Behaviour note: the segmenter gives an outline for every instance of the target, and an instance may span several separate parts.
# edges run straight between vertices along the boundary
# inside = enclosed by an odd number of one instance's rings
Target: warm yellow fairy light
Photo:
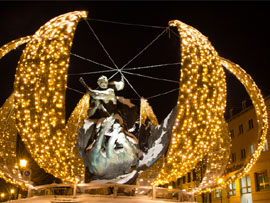
[[[256,113],[258,125],[258,138],[259,142],[257,148],[250,158],[248,162],[239,170],[233,175],[225,174],[222,175],[223,182],[217,184],[216,187],[208,188],[197,191],[197,193],[209,192],[213,191],[217,187],[221,187],[225,188],[229,184],[246,175],[254,165],[258,159],[263,149],[266,138],[268,126],[267,111],[265,103],[262,95],[259,88],[257,86],[250,75],[249,75],[238,65],[224,58],[220,57],[221,63],[223,67],[230,71],[245,87],[252,101]]]
[[[244,85],[252,101],[256,113],[258,125],[258,138],[259,142],[257,148],[249,160],[244,166],[244,167],[235,174],[226,179],[222,185],[222,187],[225,187],[226,185],[231,183],[237,179],[241,178],[247,174],[258,159],[263,149],[265,142],[267,133],[268,125],[267,111],[265,103],[262,95],[259,88],[257,86],[250,75],[245,72],[240,66],[226,59],[222,58],[221,57],[221,62],[223,66],[233,74],[234,74],[239,81]]]
[[[9,182],[13,184],[22,185],[24,184],[22,180],[20,178],[20,172],[18,168],[16,153],[17,133],[15,118],[15,114],[13,106],[14,106],[14,94],[12,94],[5,102],[3,106],[0,109],[0,161],[1,159],[0,168],[0,178],[2,178],[7,182]]]
[[[222,119],[222,125],[223,131],[222,129],[223,134],[217,134],[217,138],[216,142],[212,143],[213,147],[207,155],[205,160],[206,160],[205,166],[206,165],[205,173],[202,178],[202,180],[199,186],[195,188],[193,188],[193,192],[197,192],[218,186],[219,182],[220,181],[224,179],[220,178],[221,177],[222,177],[226,169],[230,159],[231,138],[229,134],[228,126],[225,120],[226,119]],[[219,141],[222,140],[222,142]]]
[[[75,11],[57,17],[49,21],[34,34],[31,40],[27,45],[21,57],[17,68],[14,85],[15,93],[15,107],[17,123],[17,127],[24,143],[34,159],[45,171],[55,176],[64,180],[75,182],[75,176],[82,176],[84,173],[83,161],[77,158],[73,148],[76,141],[76,129],[82,124],[82,120],[87,116],[87,106],[88,101],[86,97],[82,98],[72,117],[66,126],[65,113],[65,93],[67,85],[67,73],[69,66],[70,51],[76,27],[80,19],[87,17],[87,11]]]
[[[3,106],[0,109],[0,158],[1,162],[0,167],[0,178],[3,178],[7,182],[23,186],[23,182],[20,178],[20,172],[17,167],[16,147],[17,135],[17,131],[15,122],[14,101],[14,94],[12,94],[5,102]],[[8,53],[16,48],[21,45],[28,42],[31,38],[31,36],[26,36],[28,37],[23,37],[12,41],[6,44],[0,48],[0,59]]]
[[[140,125],[143,125],[145,122],[147,118],[155,125],[159,125],[158,121],[155,114],[154,113],[151,106],[149,104],[147,100],[148,99],[146,99],[142,97],[141,99],[140,110]]]
[[[4,198],[5,197],[5,193],[1,193],[1,197]]]
[[[219,149],[224,152],[222,158],[229,156],[228,149],[230,144],[226,138],[228,135],[227,125],[224,119],[226,92],[225,76],[223,66],[232,72],[246,88],[254,104],[259,124],[259,128],[260,142],[257,149],[243,169],[225,180],[221,173],[210,180],[214,184],[203,184],[202,188],[197,191],[202,192],[211,191],[211,188],[219,186],[223,187],[246,174],[256,162],[263,148],[266,136],[268,126],[266,109],[262,95],[251,77],[242,69],[239,66],[220,57],[218,55],[206,37],[193,28],[179,21],[172,21],[168,24],[172,26],[177,26],[180,34],[181,42],[181,54],[182,62],[180,84],[181,84],[177,106],[178,110],[177,118],[173,129],[171,143],[167,155],[165,164],[160,173],[158,178],[154,181],[154,185],[169,183],[184,175],[193,168],[207,154],[211,158],[212,170],[218,169],[218,167],[222,167],[221,172],[224,173],[224,166],[216,164],[222,161],[218,155],[210,152]]]
[[[226,101],[226,91],[225,74],[221,64],[217,53],[205,36],[195,29],[179,21],[170,21],[168,25],[177,27],[180,34],[181,44],[181,67],[180,90],[177,105],[178,111],[172,134],[171,142],[167,153],[166,162],[154,184],[157,185],[168,183],[176,180],[195,167],[198,162],[214,147],[217,140],[217,135],[223,134],[222,121],[224,116]]]
[[[28,42],[31,38],[31,36],[25,36],[27,37],[23,37],[12,41],[4,45],[0,48],[0,59],[12,50],[16,49],[19,46],[23,44]]]
[[[70,50],[76,26],[80,18],[88,16],[86,11],[73,12],[54,18],[39,29],[33,37],[20,38],[0,48],[0,58],[13,49],[31,39],[21,57],[15,78],[15,102],[13,94],[0,109],[0,127],[3,139],[0,144],[3,149],[8,150],[4,141],[11,139],[14,143],[16,133],[14,112],[16,112],[16,118],[18,122],[17,128],[26,146],[38,164],[48,172],[61,179],[76,182],[76,176],[82,176],[84,172],[83,161],[77,158],[78,151],[74,148],[78,126],[82,125],[82,120],[87,117],[89,95],[85,95],[80,101],[66,124],[65,117],[65,93]],[[260,91],[250,76],[237,65],[218,56],[208,39],[195,29],[179,21],[170,21],[170,26],[177,26],[181,39],[182,64],[180,83],[181,84],[177,106],[178,110],[176,121],[173,130],[171,142],[166,159],[166,164],[160,159],[158,163],[163,165],[160,175],[155,181],[155,185],[169,183],[184,175],[193,168],[207,153],[213,164],[209,170],[222,170],[216,164],[228,156],[228,150],[229,145],[227,124],[224,119],[226,92],[225,76],[222,65],[234,74],[246,88],[253,102],[256,111],[259,129],[259,142],[258,147],[244,168],[229,178],[216,176],[210,180],[223,187],[246,174],[256,162],[263,148],[265,142],[268,125],[266,108]],[[156,124],[157,120],[150,106],[146,100],[142,100],[141,119],[143,123],[147,117]],[[11,183],[22,184],[13,174],[9,174],[0,166],[0,177]],[[0,151],[0,156],[7,164],[7,154],[13,154],[15,150],[11,148],[10,153],[4,150]],[[204,185],[199,192],[208,192],[212,190]],[[210,153],[221,148],[220,154]],[[15,105],[15,111],[11,111]]]
[[[143,181],[139,184],[142,185],[151,185],[151,184],[158,175],[162,166],[163,166],[163,157],[164,156],[160,157],[158,161],[157,161],[149,168],[148,168],[140,173],[139,174],[138,179],[140,179]],[[148,100],[142,97],[141,99],[140,106],[140,126],[144,124],[147,118],[151,121],[151,123],[157,126],[159,125],[158,120],[152,108],[147,101]]]
[[[218,181],[218,185],[219,184],[223,183],[223,179],[221,178],[219,179],[218,179],[217,183]]]
[[[10,191],[11,194],[14,194],[15,192],[14,188],[13,190],[12,188]]]

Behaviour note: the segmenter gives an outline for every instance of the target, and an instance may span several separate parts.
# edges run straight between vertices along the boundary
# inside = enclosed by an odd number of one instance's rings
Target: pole
[[[77,197],[76,196],[77,184],[77,183],[78,182],[74,183],[73,188],[73,198]]]
[[[113,189],[114,187],[113,192],[113,198],[116,198],[117,196],[118,188],[116,184],[114,184]]]
[[[32,190],[31,185],[28,185],[28,189],[27,198],[30,198],[31,196],[31,188]]]
[[[156,188],[153,184],[152,191],[152,199],[155,200],[156,198]]]

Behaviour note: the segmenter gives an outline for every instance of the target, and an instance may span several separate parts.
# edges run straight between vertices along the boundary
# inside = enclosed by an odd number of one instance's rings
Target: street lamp
[[[5,196],[5,193],[1,193],[1,203],[4,198]]]
[[[27,160],[23,159],[20,159],[20,169],[23,177],[22,178],[26,184],[27,188],[28,188],[28,192],[27,197],[31,197],[31,190],[32,186],[31,183],[32,185],[31,178],[31,170],[28,166],[27,168],[27,162],[28,164]]]
[[[219,178],[217,182],[219,183],[217,184],[219,184],[223,183],[223,179],[221,178]]]
[[[20,159],[20,167],[25,168],[27,164],[27,160],[23,159]]]
[[[11,196],[10,194],[10,197],[12,200],[15,192],[15,190],[14,189],[11,189],[10,192]]]

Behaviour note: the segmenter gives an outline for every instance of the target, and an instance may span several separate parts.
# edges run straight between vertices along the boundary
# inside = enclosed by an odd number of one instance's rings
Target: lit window
[[[240,182],[240,188],[241,194],[250,193],[251,193],[251,189],[250,176],[248,175],[244,177],[243,177],[239,180]]]
[[[245,149],[241,149],[241,159],[242,159],[246,158],[246,154]]]
[[[269,186],[269,181],[268,177],[267,170],[264,171],[255,173],[256,183],[256,189],[257,191],[268,190],[270,189]]]
[[[251,129],[253,128],[253,119],[251,119],[248,121],[249,129]]]
[[[216,198],[221,198],[222,196],[222,189],[221,188],[217,188],[216,191]]]
[[[265,140],[265,143],[262,151],[264,152],[268,150],[268,142],[269,141]]]
[[[234,152],[231,154],[232,162],[234,162],[236,161],[236,152]]]
[[[250,145],[250,154],[253,154],[254,152],[254,144]]]
[[[234,182],[230,184],[229,185],[229,196],[233,196],[236,195],[236,191],[235,182]]]
[[[239,135],[242,134],[243,134],[243,125],[241,123],[239,126]]]
[[[234,130],[232,129],[231,128],[230,133],[231,139],[235,138],[234,137]]]

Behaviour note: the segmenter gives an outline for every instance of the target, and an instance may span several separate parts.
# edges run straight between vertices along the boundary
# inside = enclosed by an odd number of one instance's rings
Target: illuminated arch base
[[[78,127],[82,124],[82,120],[87,117],[87,110],[89,106],[89,97],[85,94],[74,110],[68,121],[65,120],[65,94],[67,83],[67,73],[69,66],[70,51],[75,30],[80,19],[87,17],[87,11],[75,11],[56,17],[44,25],[32,36],[7,45],[0,49],[0,58],[8,52],[22,43],[28,42],[22,54],[17,68],[14,85],[14,104],[10,98],[2,108],[9,110],[15,107],[11,122],[16,121],[16,127],[21,136],[24,143],[34,159],[45,171],[63,180],[76,182],[76,177],[82,178],[84,173],[83,161],[77,157],[77,153],[74,149]],[[181,72],[179,96],[177,104],[178,111],[173,130],[170,146],[165,161],[158,177],[153,184],[158,185],[168,183],[184,175],[193,168],[210,152],[220,148],[225,148],[228,142],[228,129],[224,117],[226,102],[226,85],[224,67],[233,73],[246,88],[251,98],[256,110],[259,129],[260,142],[257,149],[244,169],[227,179],[220,184],[214,184],[210,187],[224,186],[247,173],[257,160],[263,148],[268,126],[266,109],[262,95],[251,77],[237,65],[220,57],[206,37],[192,27],[176,20],[168,22],[170,26],[177,26],[181,40]],[[150,116],[155,120],[152,112],[141,111],[141,121]],[[197,190],[197,192],[211,191],[211,187]],[[2,112],[0,129],[3,129],[3,116],[7,114]],[[7,176],[7,172],[0,170],[0,177]],[[17,183],[14,178],[5,178],[9,182]],[[7,134],[14,140],[14,131]],[[9,139],[2,133],[2,139]],[[4,149],[8,150],[2,142],[0,143]],[[225,153],[223,157],[229,157]],[[144,105],[148,106],[145,100]],[[159,160],[158,164],[163,163]]]

